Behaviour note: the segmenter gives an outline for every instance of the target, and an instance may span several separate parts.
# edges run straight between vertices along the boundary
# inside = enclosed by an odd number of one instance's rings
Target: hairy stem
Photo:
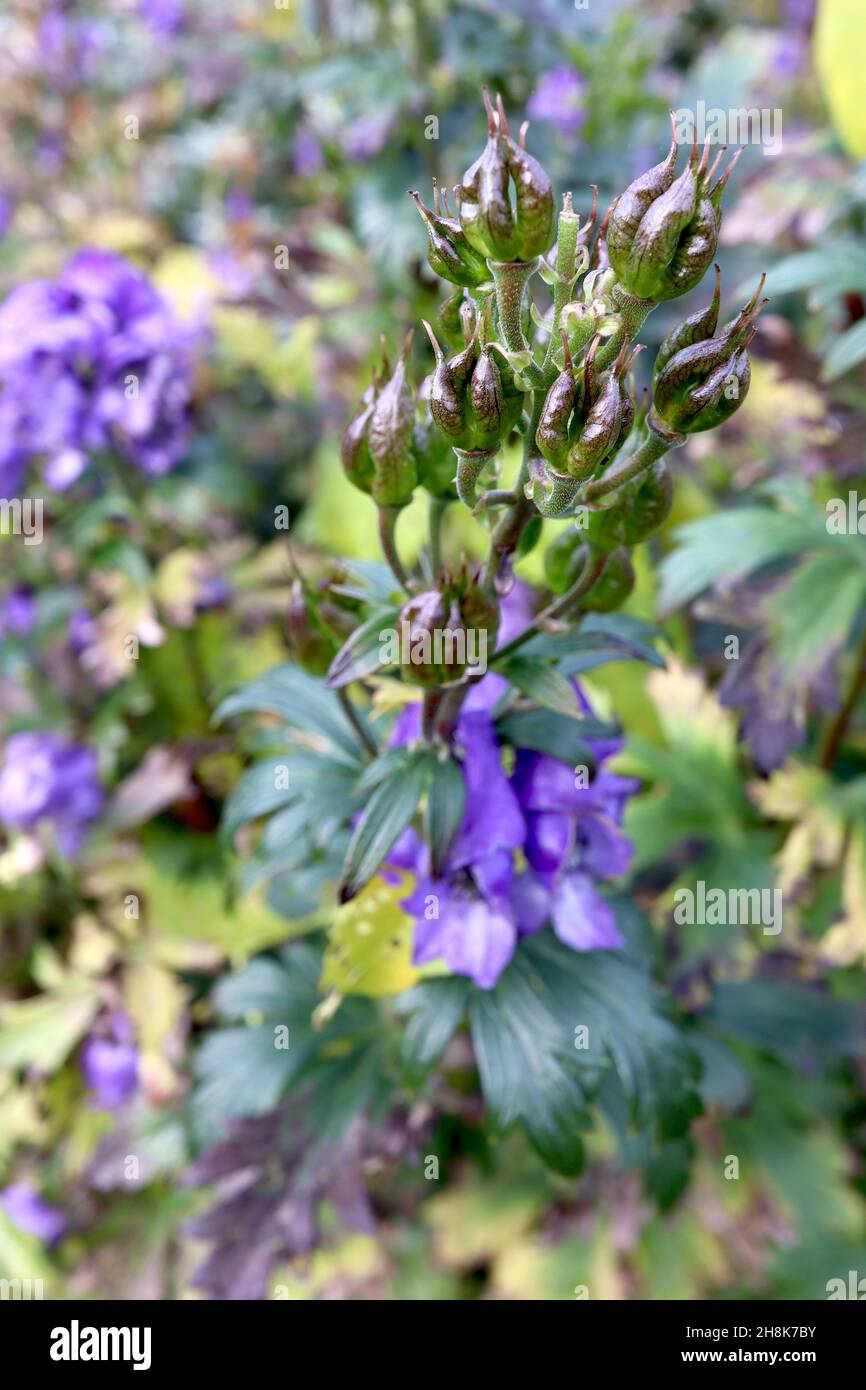
[[[545,386],[549,387],[555,378],[556,370],[553,360],[553,353],[559,341],[559,333],[562,310],[569,301],[571,293],[577,274],[577,244],[580,220],[578,214],[574,213],[571,202],[571,194],[567,194],[558,222],[556,266],[556,279],[554,285],[551,335],[541,370]]]
[[[672,449],[686,442],[686,436],[669,433],[667,439],[651,427],[646,437],[636,450],[615,462],[601,477],[588,483],[583,491],[581,500],[590,502],[615,490],[634,479]]]

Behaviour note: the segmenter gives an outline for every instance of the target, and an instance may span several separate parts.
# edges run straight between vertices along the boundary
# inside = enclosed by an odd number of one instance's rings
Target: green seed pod
[[[606,234],[607,249],[611,265],[630,294],[657,303],[686,293],[697,285],[715,256],[721,222],[721,197],[739,154],[735,155],[724,174],[712,183],[723,151],[709,169],[709,140],[700,159],[694,142],[685,171],[674,180],[677,148],[675,134],[668,158],[630,186],[612,207]]]
[[[524,148],[526,125],[521,130],[519,143],[511,138],[501,97],[497,97],[497,108],[493,108],[486,86],[483,92],[488,128],[488,137],[483,153],[466,172],[457,192],[460,224],[470,245],[483,256],[498,262],[531,261],[549,249],[554,239],[554,202],[552,184],[541,166]],[[514,186],[514,207],[512,203],[512,182]]]
[[[373,387],[368,387],[364,394],[359,408],[344,432],[341,443],[341,461],[346,476],[353,485],[369,495],[372,491],[375,466],[369,449],[368,432],[374,405]]]
[[[458,682],[468,672],[480,666],[494,646],[498,622],[498,607],[481,585],[479,574],[464,565],[455,573],[443,572],[436,587],[411,597],[403,606],[398,617],[397,630],[410,661],[402,667],[406,681],[427,687],[444,686]]]
[[[451,217],[440,215],[438,187],[434,186],[434,199],[435,209],[432,213],[424,204],[417,191],[409,191],[426,225],[428,237],[428,261],[434,272],[444,279],[461,286],[475,288],[489,281],[490,276],[484,257],[469,243],[459,221]]]
[[[292,584],[290,598],[286,616],[286,627],[296,661],[309,675],[324,676],[340,647],[339,639],[317,620],[314,603],[306,596],[301,580],[295,579]]]
[[[669,189],[674,179],[678,150],[675,128],[670,149],[664,160],[633,181],[616,200],[608,217],[605,238],[610,264],[621,278],[625,272],[631,247],[640,224],[653,202]]]
[[[569,526],[557,536],[547,549],[544,556],[544,570],[546,582],[553,593],[561,596],[573,585],[582,572],[587,551],[585,535],[573,526]]]
[[[531,518],[521,533],[515,553],[517,560],[522,559],[533,551],[541,536],[543,528],[543,519],[537,515]]]
[[[755,322],[767,301],[758,299],[763,283],[763,276],[755,294],[742,311],[713,337],[693,342],[666,357],[661,368],[654,371],[654,383],[652,419],[664,428],[686,434],[698,432],[715,427],[733,414],[747,394],[750,378],[747,350],[755,331]]]
[[[469,401],[474,422],[474,446],[479,449],[487,449],[500,443],[506,431],[505,405],[500,374],[491,354],[490,346],[485,346],[481,351],[470,380]]]
[[[458,356],[447,361],[429,324],[424,320],[423,325],[433,347],[436,363],[429,394],[430,411],[434,421],[453,447],[471,449],[474,443],[474,433],[465,392],[479,352],[475,339]]]
[[[629,341],[625,341],[610,371],[602,375],[598,394],[593,390],[594,350],[598,340],[594,341],[585,365],[584,398],[593,400],[569,453],[566,466],[570,475],[583,479],[590,477],[604,462],[614,454],[631,427],[634,409],[624,382],[624,377],[638,354],[642,350],[640,346],[631,351]]]
[[[606,566],[600,578],[582,601],[584,610],[603,613],[612,611],[619,608],[634,588],[635,575],[628,553],[625,549],[619,549],[610,553]]]
[[[412,449],[416,464],[419,484],[431,495],[447,500],[455,500],[458,494],[454,483],[455,467],[454,449],[429,416],[429,408],[425,399],[425,417],[416,421],[413,432]]]
[[[501,99],[499,103],[500,126],[505,132],[505,145],[508,168],[515,185],[517,248],[517,260],[530,261],[545,253],[553,243],[555,210],[553,188],[550,180],[540,163],[524,149],[524,144],[528,123],[522,125],[517,145],[509,136]]]
[[[543,457],[555,468],[562,469],[566,461],[570,445],[569,427],[578,391],[578,386],[567,337],[563,329],[562,334],[565,366],[549,388],[542,410],[536,434],[536,444]]]
[[[712,338],[717,326],[720,303],[720,270],[717,264],[715,288],[712,300],[708,306],[681,322],[662,342],[658,350],[653,371],[654,381],[675,353],[698,342]]]
[[[464,174],[457,196],[459,204],[459,220],[468,242],[483,256],[499,261],[509,261],[517,258],[514,216],[510,198],[508,165],[500,136],[498,116],[491,104],[487,87],[483,91],[488,128],[488,136],[483,153]]]
[[[394,372],[378,394],[370,421],[368,435],[370,452],[375,466],[371,495],[380,507],[400,507],[409,502],[417,482],[416,466],[410,448],[414,423],[414,401],[405,376],[411,340],[411,332],[407,338]]]

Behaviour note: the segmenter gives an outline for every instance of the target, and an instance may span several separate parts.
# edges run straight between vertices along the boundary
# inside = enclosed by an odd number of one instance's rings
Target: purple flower
[[[586,119],[586,113],[582,102],[587,82],[582,75],[570,65],[561,64],[543,73],[527,104],[527,113],[532,119],[552,122],[564,137],[572,137],[580,130]]]
[[[96,752],[88,747],[69,742],[50,732],[21,732],[13,735],[7,740],[3,765],[0,769],[0,819],[8,828],[29,830],[46,821],[52,823],[60,852],[69,858],[78,852],[89,824],[101,813],[103,794],[98,778]]]
[[[3,1206],[9,1219],[21,1230],[34,1236],[45,1244],[52,1245],[60,1240],[68,1226],[67,1218],[61,1210],[45,1201],[32,1187],[24,1183],[9,1185],[2,1193]]]
[[[414,960],[419,965],[441,958],[452,972],[469,976],[480,988],[492,988],[511,958],[519,939],[551,925],[558,938],[575,950],[615,949],[623,945],[612,908],[596,887],[596,881],[617,878],[629,869],[633,848],[621,828],[627,801],[640,784],[611,772],[603,763],[621,749],[622,739],[589,740],[597,770],[591,778],[583,778],[565,763],[530,750],[518,749],[512,776],[506,776],[490,710],[501,690],[501,677],[489,675],[475,687],[460,716],[454,741],[467,789],[466,809],[440,878],[432,877],[429,852],[412,829],[404,833],[389,857],[389,865],[415,873],[415,888],[402,904],[415,919]],[[519,588],[503,607],[504,641],[523,628],[532,616],[528,592]],[[419,706],[404,708],[392,730],[391,745],[409,742],[419,735]],[[585,711],[590,709],[578,687],[574,686]]]
[[[373,115],[358,116],[352,123],[342,141],[342,147],[345,155],[351,162],[363,162],[373,158],[381,152],[388,138],[392,123],[391,116]]]
[[[146,276],[123,258],[95,248],[76,252],[56,281],[32,280],[15,288],[0,309],[0,476],[6,471],[20,485],[26,460],[43,459],[45,481],[59,491],[71,486],[89,466],[95,454],[112,451],[150,477],[168,471],[178,463],[186,448],[192,386],[188,337]]]
[[[110,1110],[118,1108],[135,1093],[138,1083],[138,1054],[135,1046],[98,1037],[90,1037],[82,1049],[81,1068],[87,1087],[93,1094],[95,1109]]]
[[[138,13],[141,18],[156,35],[163,37],[172,37],[183,29],[185,22],[185,0],[138,0]]]
[[[36,600],[32,591],[27,585],[19,584],[10,589],[0,600],[0,637],[10,633],[25,635],[31,631],[36,621]]]
[[[294,165],[295,173],[301,178],[310,177],[321,172],[325,164],[324,156],[319,139],[313,129],[307,125],[300,125],[296,133],[294,144]]]

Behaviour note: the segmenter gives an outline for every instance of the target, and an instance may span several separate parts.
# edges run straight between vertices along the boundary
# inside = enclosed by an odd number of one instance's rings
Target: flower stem
[[[347,719],[365,751],[374,759],[378,754],[378,747],[363,724],[353,703],[345,688],[339,687],[336,691],[337,697]]]
[[[828,728],[822,741],[819,757],[819,766],[826,771],[831,769],[845,736],[850,721],[861,695],[866,687],[866,629],[857,650],[852,678],[846,697]]]
[[[615,490],[634,479],[672,449],[686,443],[686,436],[669,432],[667,439],[651,427],[648,434],[639,447],[632,453],[617,461],[599,478],[588,483],[583,491],[581,501],[590,502]]]
[[[402,564],[396,546],[395,531],[397,518],[401,509],[392,507],[378,507],[378,526],[380,543],[387,562],[395,578],[401,587],[408,592],[410,588],[410,582],[409,577]]]
[[[577,262],[577,246],[580,218],[573,210],[570,193],[565,196],[563,208],[559,216],[557,236],[556,275],[553,296],[553,314],[550,338],[541,371],[546,386],[551,385],[556,375],[553,353],[559,341],[559,331],[562,310],[568,302],[578,273]]]
[[[434,576],[438,575],[442,564],[442,527],[445,513],[449,504],[448,499],[431,496],[429,503],[429,526],[431,566]]]

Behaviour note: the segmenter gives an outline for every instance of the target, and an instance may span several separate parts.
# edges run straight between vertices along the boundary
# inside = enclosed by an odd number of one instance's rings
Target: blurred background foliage
[[[59,275],[80,247],[100,247],[145,272],[168,306],[190,375],[189,428],[180,462],[155,476],[102,462],[71,490],[30,483],[46,503],[43,545],[2,537],[0,734],[51,730],[96,750],[105,804],[74,860],[7,815],[0,865],[0,1277],[45,1277],[51,1297],[234,1297],[262,1288],[277,1298],[824,1298],[827,1279],[866,1269],[866,1120],[862,1026],[866,915],[866,723],[862,688],[866,539],[827,531],[827,501],[866,495],[866,165],[866,15],[859,0],[592,0],[585,10],[557,0],[241,0],[225,9],[197,0],[8,0],[0,19],[0,294]],[[719,248],[728,303],[766,271],[772,302],[758,337],[750,398],[729,425],[677,455],[675,512],[639,556],[630,614],[663,625],[667,669],[617,661],[585,676],[595,704],[630,733],[619,767],[643,780],[626,825],[638,851],[625,894],[652,925],[643,944],[680,1005],[703,1064],[702,1113],[688,1137],[660,1144],[624,1134],[615,1095],[588,1134],[581,1178],[551,1175],[518,1132],[499,1139],[484,1122],[470,1043],[458,1034],[432,1083],[377,1097],[377,1077],[405,1078],[365,999],[347,999],[331,1019],[317,989],[320,960],[292,954],[279,886],[242,882],[233,834],[218,834],[220,813],[250,754],[273,746],[274,728],[239,737],[211,719],[219,700],[289,656],[284,618],[298,569],[314,584],[330,575],[328,556],[377,560],[374,508],[342,479],[338,435],[385,338],[391,348],[442,300],[407,190],[456,181],[482,137],[481,82],[532,118],[530,147],[584,213],[597,183],[602,207],[664,147],[668,107],[768,108],[782,112],[782,150],[744,149]],[[699,881],[734,887],[747,881],[785,891],[786,934],[674,925],[674,893]],[[205,1215],[200,1188],[278,1151],[293,1222],[316,1225],[311,1254],[293,1232],[274,1246],[270,1207]],[[330,869],[312,848],[292,866],[293,892],[309,895],[307,927],[331,925],[321,897]],[[342,1128],[305,1087],[334,1056],[347,1064],[326,1088],[336,1110],[366,1115]],[[482,533],[468,517],[448,519],[452,540],[477,549]],[[691,305],[664,306],[649,326],[654,345]],[[371,1191],[366,1234],[350,1220],[360,1178]],[[275,1053],[265,1024],[291,1018],[292,1048]],[[409,552],[424,519],[413,507],[400,524]],[[544,542],[522,565],[525,580],[539,582]],[[246,1125],[215,1150],[227,1113]],[[0,374],[16,348],[7,324]],[[739,1157],[739,1181],[725,1179],[727,1156]],[[429,361],[416,334],[417,376]]]

